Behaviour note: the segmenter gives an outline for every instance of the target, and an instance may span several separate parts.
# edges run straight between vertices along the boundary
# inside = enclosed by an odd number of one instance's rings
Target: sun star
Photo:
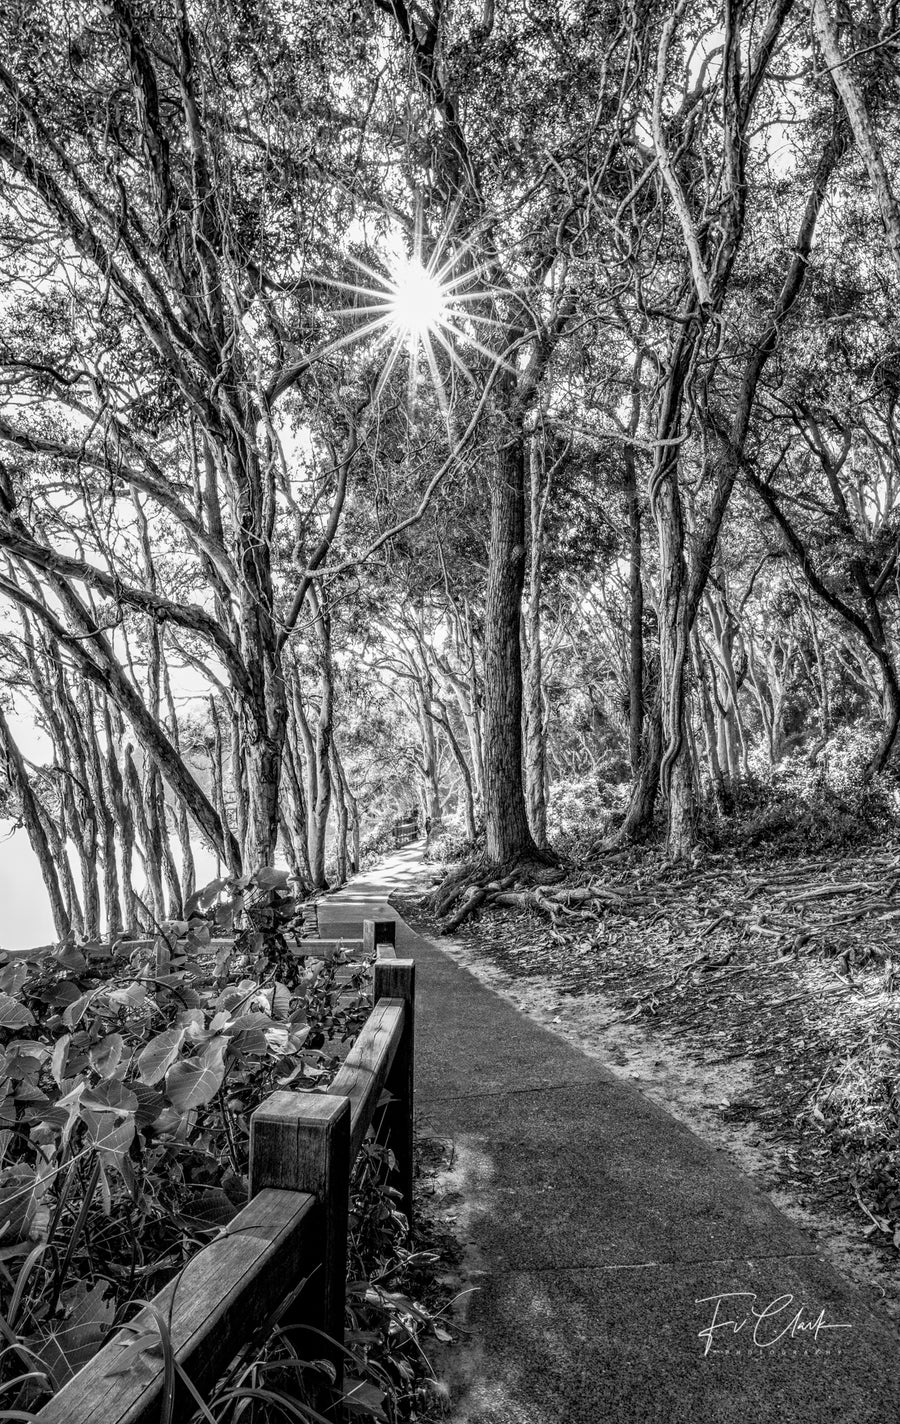
[[[499,367],[515,373],[508,351],[494,350],[476,335],[476,327],[487,334],[502,328],[500,322],[483,309],[492,302],[494,291],[480,282],[470,260],[472,241],[465,242],[449,252],[449,229],[439,238],[426,262],[421,233],[417,233],[411,251],[400,251],[398,243],[386,261],[387,274],[350,255],[347,259],[358,280],[344,280],[322,275],[318,279],[322,284],[352,297],[352,305],[332,311],[336,319],[352,319],[353,326],[322,347],[316,354],[321,359],[349,346],[370,342],[386,352],[373,395],[377,401],[404,352],[408,363],[409,409],[413,412],[420,377],[429,378],[449,432],[458,375],[475,389],[481,384],[461,354],[465,347],[485,358],[496,372]]]
[[[415,256],[398,262],[392,274],[389,299],[389,319],[395,330],[405,336],[408,346],[413,350],[444,323],[447,315],[447,293],[438,277],[427,270]]]

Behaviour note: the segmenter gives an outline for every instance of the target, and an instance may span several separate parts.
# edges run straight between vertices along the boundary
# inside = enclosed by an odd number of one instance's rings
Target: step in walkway
[[[520,1013],[429,940],[416,935],[386,901],[421,867],[420,844],[395,854],[319,903],[322,935],[359,935],[362,918],[397,919],[397,952],[417,960],[416,1097],[419,1132],[453,1141],[460,1211],[475,1290],[468,1299],[470,1342],[449,1352],[453,1424],[727,1424],[893,1424],[900,1419],[900,1352],[895,1334],[816,1250],[814,1244],[715,1149],[593,1060]]]

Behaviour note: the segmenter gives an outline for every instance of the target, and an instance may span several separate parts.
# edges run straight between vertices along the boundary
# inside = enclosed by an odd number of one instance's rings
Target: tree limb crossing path
[[[386,900],[420,868],[420,847],[409,847],[319,902],[322,934],[357,934],[363,917],[397,919],[397,950],[417,960],[416,1093],[418,1131],[454,1143],[454,1183],[463,1195],[459,1215],[471,1278],[466,1323],[471,1338],[448,1352],[454,1424],[734,1424],[827,1424],[889,1424],[900,1417],[900,1377],[896,1336],[798,1228],[717,1152],[626,1083],[522,1014],[397,916]]]

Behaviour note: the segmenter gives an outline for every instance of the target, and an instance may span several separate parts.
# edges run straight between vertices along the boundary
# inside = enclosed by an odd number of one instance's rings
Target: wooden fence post
[[[321,1277],[317,1271],[294,1319],[315,1326],[329,1337],[329,1343],[316,1336],[309,1336],[310,1358],[330,1358],[336,1369],[336,1398],[342,1393],[344,1326],[346,1299],[347,1247],[350,1161],[350,1103],[346,1097],[306,1092],[277,1091],[270,1095],[250,1117],[250,1196],[267,1187],[311,1193],[319,1204],[319,1228],[321,1232]]]
[[[374,954],[375,950],[375,920],[364,919],[362,923],[362,953],[364,957]]]
[[[396,941],[396,920],[378,920],[372,922],[374,933],[374,942],[376,947],[380,945],[388,945],[394,948]]]
[[[414,1159],[413,1140],[415,961],[411,959],[389,958],[376,962],[374,970],[374,1003],[383,998],[402,999],[405,1005],[403,1033],[385,1086],[393,1099],[384,1110],[386,1141],[396,1160],[403,1208],[408,1220],[412,1225]]]

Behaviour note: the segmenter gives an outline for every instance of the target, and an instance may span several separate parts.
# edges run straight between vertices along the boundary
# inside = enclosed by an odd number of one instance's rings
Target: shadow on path
[[[460,1192],[459,1216],[473,1275],[467,1318],[470,1341],[449,1353],[455,1424],[726,1424],[829,1424],[893,1424],[900,1419],[900,1376],[896,1338],[848,1282],[817,1254],[814,1244],[711,1147],[603,1066],[526,1017],[399,918],[386,901],[421,872],[421,844],[400,851],[319,904],[322,934],[357,934],[363,917],[397,919],[397,950],[417,959],[417,1116],[420,1131],[454,1143],[452,1187]]]

